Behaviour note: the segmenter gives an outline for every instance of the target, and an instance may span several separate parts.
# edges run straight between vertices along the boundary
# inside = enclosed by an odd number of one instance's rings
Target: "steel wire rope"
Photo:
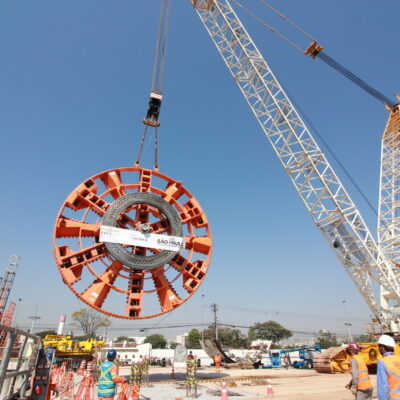
[[[155,127],[155,135],[154,139],[155,147],[154,152],[155,150],[154,159],[154,169],[158,169],[158,135],[158,127]]]
[[[143,133],[137,157],[135,164],[135,165],[137,168],[140,164],[140,160],[142,153],[143,147],[146,137],[147,133],[148,125],[145,125],[144,133]]]
[[[155,85],[159,86],[158,89],[162,89],[163,78],[164,74],[165,59],[166,51],[166,43],[168,35],[169,22],[170,4],[170,0],[162,0],[159,21],[159,25],[157,37],[156,50],[155,58],[154,62],[152,84],[152,89],[155,89]]]
[[[274,33],[276,34],[282,39],[288,43],[297,50],[301,53],[303,54],[304,52],[302,49],[289,39],[282,34],[277,30],[260,18],[253,13],[235,0],[229,0],[244,11],[249,15],[255,19],[269,30]]]
[[[213,321],[208,323],[192,323],[172,325],[166,325],[154,327],[135,327],[134,331],[135,330],[143,330],[166,329],[174,329],[186,327],[192,327],[209,326],[213,325]],[[132,331],[132,326],[112,326],[107,329],[108,332],[117,332]],[[219,322],[218,325],[236,328],[249,329],[253,326],[231,323],[227,323]],[[299,330],[294,330],[290,329],[293,333],[297,334],[301,334],[314,335],[319,334],[319,332],[311,331]],[[38,324],[37,326],[43,329],[50,329],[54,327],[54,325],[50,323],[46,324]],[[337,331],[330,330],[331,333],[343,335],[348,335],[348,332]],[[30,325],[21,325],[21,329],[28,329]]]
[[[383,104],[391,108],[398,104],[389,99],[389,98],[374,88],[362,79],[330,57],[321,47],[313,57],[321,60],[351,81]],[[273,33],[277,34],[282,39],[288,43],[298,51],[303,54],[309,54],[302,49],[276,29],[257,16],[235,0],[229,0],[244,11],[264,26]],[[263,0],[259,0],[272,9],[281,17],[317,44],[317,40],[315,39],[305,31],[298,26]]]
[[[171,0],[161,0],[161,6],[159,18],[159,23],[157,36],[156,47],[153,69],[152,80],[152,91],[158,90],[161,95],[164,76],[164,71],[166,55],[166,46],[168,35]],[[158,170],[158,127],[155,125],[154,144],[154,168]],[[142,138],[135,166],[139,167],[144,144],[145,143],[148,126],[147,123]]]
[[[396,104],[386,96],[381,93],[363,80],[357,76],[352,72],[343,66],[326,54],[327,53],[322,51],[318,54],[317,58],[324,62],[331,67],[353,82],[368,93],[384,104],[387,104],[392,109]]]
[[[354,179],[350,173],[330,146],[327,142],[319,132],[312,122],[305,113],[300,106],[295,100],[293,96],[288,92],[286,87],[281,84],[281,85],[295,107],[298,111],[301,117],[304,119],[311,130],[319,139],[325,147],[328,152],[334,159],[339,166],[366,203],[375,215],[378,216],[378,213],[376,209],[369,200],[364,192]]]
[[[332,156],[357,190],[376,216],[378,215],[377,211],[368,199],[364,193],[355,181],[331,148],[318,131],[309,119],[296,102],[292,100],[296,108],[306,121],[309,125],[311,129],[317,136],[325,146],[328,151]],[[235,4],[270,30],[275,33],[295,48],[302,53],[304,53],[300,48],[275,29],[269,25],[264,21],[255,15],[240,4],[235,0],[230,1]],[[289,93],[281,82],[281,85],[290,98],[293,99],[293,97],[289,95]],[[344,70],[350,72],[343,67]],[[388,99],[389,103],[391,101]]]
[[[237,307],[221,305],[220,306],[225,309],[229,309],[241,312],[249,312],[265,314],[266,313],[270,313],[270,314],[278,312],[279,314],[288,318],[292,317],[296,318],[311,319],[322,319],[330,321],[346,321],[346,318],[340,317],[331,317],[320,315],[316,315],[306,314],[294,312],[278,311],[266,310],[256,309],[241,307]],[[362,322],[366,320],[366,318],[356,318],[356,317],[351,320]]]
[[[275,13],[295,28],[301,32],[310,39],[314,41],[316,41],[316,39],[307,32],[300,27],[295,23],[273,7],[267,2],[264,0],[258,0],[262,3],[271,9]]]

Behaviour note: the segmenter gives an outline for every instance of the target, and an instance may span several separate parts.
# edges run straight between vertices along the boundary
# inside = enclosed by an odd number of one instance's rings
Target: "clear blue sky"
[[[5,0],[0,3],[0,129],[2,140],[0,163],[2,174],[0,264],[6,266],[10,255],[17,254],[23,258],[10,299],[23,298],[16,322],[25,326],[38,304],[41,326],[57,325],[59,315],[79,308],[76,298],[62,282],[52,255],[52,230],[58,210],[67,195],[83,180],[104,170],[132,165],[143,129],[141,121],[145,113],[151,81],[159,5],[159,0],[129,1],[88,0],[81,2],[38,0],[33,2]],[[220,305],[219,319],[223,322],[245,325],[274,318],[292,330],[307,331],[324,328],[344,332],[343,299],[356,331],[361,331],[370,314],[361,296],[315,226],[188,0],[174,0],[172,6],[160,134],[160,171],[185,184],[202,204],[210,221],[214,243],[212,265],[203,286],[186,304],[167,316],[148,321],[128,322],[114,320],[115,333],[120,326],[135,335],[142,326],[212,321],[208,305],[214,302]],[[380,140],[388,114],[382,105],[322,63],[301,55],[257,23],[239,12],[250,34],[280,80],[336,153],[373,204],[378,203]],[[400,59],[396,44],[400,3],[394,0],[382,2],[363,0],[322,2],[317,0],[279,2],[271,0],[272,4],[316,37],[325,46],[327,53],[387,95],[400,90],[398,67]],[[338,168],[335,168],[375,234],[376,218]],[[242,0],[244,4],[281,29],[282,24],[255,0]],[[151,168],[152,152],[148,150],[141,165]],[[170,337],[182,332],[184,328],[164,331]]]

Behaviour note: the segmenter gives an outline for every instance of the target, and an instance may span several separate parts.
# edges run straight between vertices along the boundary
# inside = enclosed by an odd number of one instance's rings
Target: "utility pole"
[[[17,303],[15,312],[12,325],[13,326],[17,327],[18,326],[17,323],[17,318],[19,310],[21,306],[22,298],[18,298],[18,303]]]
[[[32,316],[28,316],[30,317],[28,318],[32,320],[32,324],[30,330],[31,335],[33,332],[34,325],[36,320],[42,319],[41,318],[41,317],[37,315],[38,306],[36,304],[34,315]]]
[[[342,301],[344,312],[346,322],[344,324],[348,329],[349,340],[352,341],[353,339],[352,340],[351,328],[352,324],[348,321],[348,317],[346,308],[345,303],[346,305],[346,300],[344,300]]]
[[[214,315],[214,319],[215,333],[215,337],[217,341],[218,339],[218,324],[217,315],[218,305],[214,303],[212,304],[211,305],[211,310],[213,311]]]
[[[204,309],[204,294],[202,294],[201,297],[201,321],[202,325],[201,336],[201,340],[204,341]]]

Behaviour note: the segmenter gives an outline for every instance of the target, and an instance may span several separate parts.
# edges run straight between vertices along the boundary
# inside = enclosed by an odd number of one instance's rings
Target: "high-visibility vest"
[[[354,358],[357,362],[358,373],[358,377],[357,390],[366,390],[374,388],[369,377],[368,370],[365,362],[362,356],[360,355],[355,355]]]
[[[221,363],[221,356],[219,355],[215,355],[214,359],[215,363]]]
[[[400,399],[400,357],[393,354],[394,355],[388,355],[382,358],[381,362],[382,361],[385,365],[387,369],[388,378],[389,392],[389,400]]]
[[[100,373],[98,389],[98,397],[113,397],[115,394],[115,388],[116,384],[113,380],[112,367],[114,366],[114,362],[106,361],[101,364]]]

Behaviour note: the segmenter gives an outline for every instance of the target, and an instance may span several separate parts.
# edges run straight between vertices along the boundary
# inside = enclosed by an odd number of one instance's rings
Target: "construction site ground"
[[[220,399],[221,395],[219,391],[221,382],[226,381],[228,388],[228,399],[258,400],[267,399],[267,379],[271,379],[273,393],[275,398],[291,400],[351,400],[355,398],[345,386],[350,381],[350,374],[324,374],[318,373],[313,370],[285,369],[254,369],[246,370],[236,369],[230,370],[222,369],[220,373],[216,373],[213,367],[203,367],[198,370],[198,386],[197,397],[186,396],[185,379],[185,369],[175,371],[175,379],[171,379],[171,368],[150,367],[150,384],[142,386],[140,399],[163,400],[175,400],[176,398],[189,399],[195,398],[203,400]],[[130,371],[129,367],[120,367],[120,375],[128,376]],[[372,374],[371,378],[376,389],[376,376]],[[377,398],[375,389],[373,398]]]

